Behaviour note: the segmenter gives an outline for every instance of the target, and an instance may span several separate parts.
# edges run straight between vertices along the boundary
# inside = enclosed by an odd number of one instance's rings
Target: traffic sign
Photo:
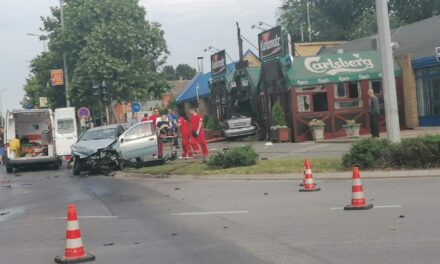
[[[40,108],[47,107],[48,105],[48,101],[47,97],[39,97],[39,104]]]
[[[89,109],[85,107],[81,107],[78,111],[77,113],[78,113],[79,118],[89,118],[90,116],[90,111]]]
[[[438,62],[440,62],[440,47],[436,47],[435,51],[436,49],[436,57]]]
[[[54,69],[50,71],[51,75],[51,80],[52,86],[60,86],[64,85],[64,79],[63,70],[61,69]]]
[[[141,111],[141,105],[139,103],[135,102],[136,103],[132,103],[132,110],[135,114],[136,113]]]

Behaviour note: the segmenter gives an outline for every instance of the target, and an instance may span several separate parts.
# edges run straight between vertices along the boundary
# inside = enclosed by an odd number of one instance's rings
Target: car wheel
[[[82,170],[82,165],[79,159],[75,159],[74,162],[72,172],[73,170],[73,175],[75,175],[75,176],[80,174]]]

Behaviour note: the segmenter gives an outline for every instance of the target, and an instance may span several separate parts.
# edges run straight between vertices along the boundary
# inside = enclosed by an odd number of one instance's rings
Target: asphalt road
[[[15,175],[0,174],[0,186],[12,186],[0,188],[0,263],[17,264],[52,263],[55,256],[63,253],[65,243],[66,213],[66,204],[73,203],[77,204],[82,235],[86,250],[96,255],[96,263],[116,264],[129,263],[186,263],[190,264],[261,263],[330,263],[334,264],[407,263],[436,263],[440,257],[440,201],[438,197],[440,178],[379,180],[364,181],[367,199],[379,207],[368,211],[344,211],[339,209],[350,202],[351,181],[319,181],[322,192],[310,193],[298,193],[298,181],[195,181],[136,179],[123,179],[101,176],[71,177],[67,171],[55,171],[19,172]]]
[[[211,153],[216,151],[220,151],[224,148],[228,148],[243,145],[252,145],[261,158],[279,159],[286,158],[315,158],[320,157],[324,158],[326,157],[339,158],[349,150],[352,144],[353,143],[322,143],[312,142],[290,143],[273,143],[267,147],[266,142],[257,141],[255,142],[239,142],[223,141],[225,142],[209,143],[208,147]]]

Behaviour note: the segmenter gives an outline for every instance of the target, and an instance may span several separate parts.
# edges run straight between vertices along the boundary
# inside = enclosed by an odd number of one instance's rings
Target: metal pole
[[[311,32],[310,15],[309,8],[309,3],[307,0],[307,14],[308,24],[308,28],[309,42],[311,42],[312,41]]]
[[[391,37],[389,23],[387,0],[376,0],[376,7],[378,27],[379,46],[382,62],[382,83],[384,96],[385,112],[387,132],[389,141],[393,143],[398,143],[401,141],[398,111],[396,90],[394,70],[394,66],[391,47]]]
[[[68,72],[67,59],[67,55],[65,51],[63,51],[63,63],[65,82],[65,93],[66,103],[66,107],[70,107],[69,92],[68,94],[69,88],[69,81]],[[63,0],[60,0],[60,5],[61,21],[61,25],[63,29],[65,28],[64,23],[64,12],[63,7],[64,3]]]
[[[3,116],[2,101],[2,92],[6,90],[7,89],[4,89],[0,91],[0,127],[3,127],[4,125],[3,120]]]
[[[300,26],[301,34],[301,42],[304,42],[304,33],[303,26],[303,22],[301,22],[301,28]]]

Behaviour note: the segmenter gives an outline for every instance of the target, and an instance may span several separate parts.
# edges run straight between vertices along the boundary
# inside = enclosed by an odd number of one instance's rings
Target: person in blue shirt
[[[177,117],[173,109],[168,109],[168,113],[167,117],[170,123],[176,134],[178,134],[177,119]],[[177,137],[174,143],[174,146],[177,148],[179,148],[179,145]]]

